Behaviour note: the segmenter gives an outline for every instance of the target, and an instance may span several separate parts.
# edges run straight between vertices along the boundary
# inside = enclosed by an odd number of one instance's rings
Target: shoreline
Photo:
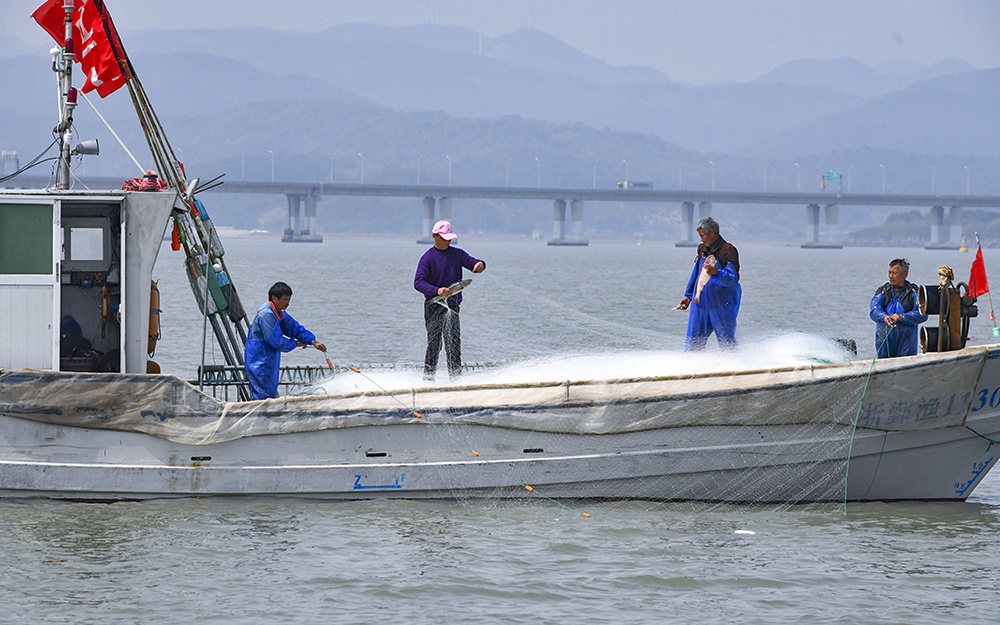
[[[588,238],[588,245],[633,245],[637,247],[649,246],[654,247],[668,246],[673,247],[679,242],[675,239],[637,237],[616,236]],[[416,245],[418,236],[396,233],[362,233],[340,232],[333,233],[319,232],[325,240],[384,240],[413,241]],[[216,231],[222,240],[239,239],[281,240],[282,233],[277,231],[240,229],[226,226],[216,226]],[[547,246],[549,239],[545,237],[536,238],[531,235],[470,232],[465,234],[462,238],[490,242],[504,242],[535,243],[541,246]],[[804,244],[804,240],[792,239],[748,238],[733,242],[738,245],[798,248]],[[842,243],[842,249],[925,249],[929,242],[917,243],[897,243],[887,242],[883,244],[860,244]],[[169,235],[163,239],[169,241]]]

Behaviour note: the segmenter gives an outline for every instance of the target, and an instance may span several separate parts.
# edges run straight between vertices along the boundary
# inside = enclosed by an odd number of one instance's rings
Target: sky
[[[853,58],[871,66],[899,59],[928,65],[946,58],[958,58],[980,69],[1000,66],[1000,0],[434,0],[105,0],[127,47],[129,32],[152,28],[224,28],[238,26],[259,26],[281,30],[314,32],[343,23],[373,23],[396,27],[429,23],[458,25],[491,37],[527,27],[546,32],[590,55],[614,65],[644,65],[658,69],[677,81],[693,84],[751,81],[789,60]],[[29,16],[42,0],[0,0],[0,33],[48,48],[52,43]]]

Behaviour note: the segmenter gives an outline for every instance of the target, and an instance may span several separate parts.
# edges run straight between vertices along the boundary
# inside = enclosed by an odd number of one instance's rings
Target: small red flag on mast
[[[971,272],[968,284],[969,292],[970,297],[978,297],[988,292],[989,288],[981,247],[981,245],[977,247],[976,256],[972,265]]]

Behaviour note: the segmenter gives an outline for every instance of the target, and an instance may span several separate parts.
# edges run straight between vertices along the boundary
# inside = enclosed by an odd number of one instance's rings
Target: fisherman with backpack
[[[675,308],[682,310],[691,309],[685,343],[685,351],[704,350],[710,333],[715,332],[721,348],[734,349],[737,345],[735,334],[742,295],[739,254],[736,247],[721,237],[718,222],[709,216],[698,222],[697,231],[702,243],[698,246],[693,268],[683,298]]]
[[[918,287],[906,280],[909,269],[909,262],[905,259],[898,258],[890,261],[888,272],[889,281],[877,290],[870,303],[870,318],[876,323],[875,342],[878,358],[883,358],[916,355],[918,351],[919,325],[929,318],[918,309]]]

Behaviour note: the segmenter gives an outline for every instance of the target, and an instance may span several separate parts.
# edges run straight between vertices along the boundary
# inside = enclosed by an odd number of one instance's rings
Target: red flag
[[[971,272],[968,284],[969,290],[970,297],[978,297],[988,292],[989,288],[985,268],[981,247],[982,246],[978,246],[977,253],[971,268]]]
[[[80,64],[86,79],[81,91],[86,93],[96,89],[100,97],[105,97],[122,86],[129,77],[123,48],[115,28],[102,0],[76,0],[72,16],[72,34],[76,53],[75,60]],[[64,0],[46,0],[32,15],[33,19],[61,45],[65,44],[65,20]]]

